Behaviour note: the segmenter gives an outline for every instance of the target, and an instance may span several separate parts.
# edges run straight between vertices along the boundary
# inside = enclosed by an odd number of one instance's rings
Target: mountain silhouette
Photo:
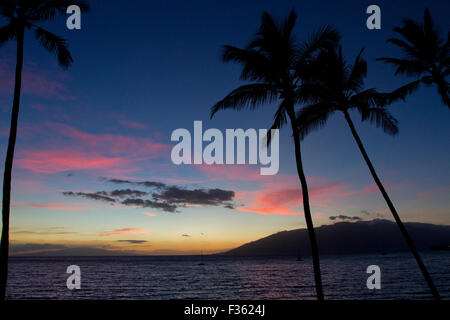
[[[394,222],[388,220],[377,219],[369,221],[347,222],[340,222],[330,225],[326,225],[316,228],[319,250],[320,254],[380,253],[407,251],[408,247],[397,226]],[[298,229],[289,231],[282,231],[249,243],[223,253],[224,255],[241,256],[261,256],[265,255],[278,256],[288,256],[309,255],[311,251],[308,239],[307,229]],[[406,222],[405,226],[410,234],[418,250],[429,250],[433,248],[446,249],[450,243],[450,226],[437,225],[412,222]]]

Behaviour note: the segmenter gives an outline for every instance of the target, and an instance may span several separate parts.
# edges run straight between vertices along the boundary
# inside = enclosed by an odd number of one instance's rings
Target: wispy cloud
[[[99,234],[99,236],[105,237],[110,236],[126,234],[137,234],[150,235],[151,233],[143,229],[137,228],[125,228],[121,229],[116,229],[112,231],[104,232]]]
[[[96,134],[86,132],[65,124],[52,122],[46,122],[43,127],[33,127],[34,132],[33,137],[38,137],[41,131],[46,131],[39,149],[30,148],[22,150],[18,153],[16,165],[34,172],[43,173],[53,173],[80,170],[93,170],[108,172],[134,172],[140,169],[139,162],[146,160],[158,158],[169,154],[170,145],[159,143],[149,138],[139,138],[125,135],[104,133]]]
[[[128,159],[121,157],[107,157],[97,153],[92,152],[74,151],[75,150],[64,148],[66,149],[54,150],[26,151],[21,151],[18,155],[16,162],[17,167],[24,168],[37,173],[53,173],[76,170],[99,169],[111,168],[124,166],[130,162]]]
[[[29,62],[25,64],[22,77],[22,93],[27,94],[34,95],[46,98],[66,101],[71,100],[75,100],[75,98],[70,92],[66,84],[68,77],[57,70],[53,70],[50,75],[46,70],[42,70],[36,63]],[[10,93],[14,86],[14,71],[13,67],[16,63],[12,61],[5,60],[0,62],[0,90]]]
[[[32,230],[26,229],[13,229],[12,228],[11,233],[16,234],[27,235],[25,234],[40,235],[47,235],[45,236],[52,235],[58,235],[75,234],[79,232],[70,231],[66,229],[68,228],[62,227],[49,227],[47,228],[36,228]]]
[[[157,216],[157,214],[149,212],[144,212],[143,214],[149,217],[153,217]]]
[[[77,196],[82,197],[93,200],[101,201],[105,202],[114,203],[116,202],[116,199],[112,198],[113,197],[108,196],[106,192],[95,192],[91,193],[87,192],[77,192],[65,191],[67,192],[62,192],[63,195],[68,196]]]
[[[44,244],[34,243],[26,243],[24,244],[10,244],[10,250],[11,254],[26,254],[42,252],[43,251],[47,252],[59,250],[68,248],[64,245],[56,244],[42,243]]]
[[[133,244],[141,244],[149,242],[146,240],[115,240],[118,242],[123,242]]]
[[[72,203],[70,204],[62,202],[52,202],[43,204],[41,203],[33,203],[27,202],[17,201],[13,203],[14,208],[15,207],[21,207],[32,208],[49,210],[64,211],[76,211],[83,210],[83,208],[78,204],[74,204]]]
[[[121,119],[118,121],[123,127],[136,130],[144,130],[148,129],[148,126],[145,124],[140,122],[128,120],[122,119]]]

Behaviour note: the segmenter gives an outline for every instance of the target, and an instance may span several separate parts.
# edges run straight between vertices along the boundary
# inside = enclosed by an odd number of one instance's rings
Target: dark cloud
[[[102,178],[102,180],[112,183],[117,184],[124,184],[137,185],[146,187],[151,188],[162,188],[166,187],[166,184],[160,182],[150,181],[134,181],[119,179],[114,179]]]
[[[158,200],[161,200],[172,203],[183,204],[183,205],[190,204],[211,206],[230,205],[226,202],[233,200],[235,194],[234,191],[230,191],[219,189],[195,189],[193,190],[183,189],[176,186],[172,186],[164,189],[161,193],[157,194],[153,194],[153,197]]]
[[[93,200],[102,201],[112,203],[116,202],[117,201],[113,198],[109,196],[107,196],[105,192],[86,193],[84,192],[73,192],[70,191],[66,192],[61,193],[66,196],[78,196],[86,198]]]
[[[338,216],[330,216],[329,219],[332,220],[343,220],[356,221],[363,220],[360,217],[356,216],[336,215]]]
[[[109,193],[110,196],[113,197],[119,197],[119,198],[131,196],[136,197],[142,197],[148,195],[148,192],[145,192],[137,190],[126,189],[122,189],[120,190],[114,190]]]
[[[43,229],[38,231],[26,230],[20,230],[12,231],[12,233],[17,234],[28,234],[47,235],[55,235],[72,234],[76,234],[77,232],[66,231],[62,230],[53,230],[50,228],[46,229]]]
[[[40,244],[30,243],[27,243],[23,244],[10,244],[9,249],[11,253],[29,252],[31,251],[52,250],[57,250],[64,249],[68,248],[64,245],[54,244],[46,244],[48,243]]]
[[[134,244],[140,244],[145,243],[148,241],[146,240],[115,240],[118,242],[124,242]]]
[[[188,234],[183,234],[180,236],[185,237],[192,237]]]
[[[183,207],[191,205],[212,206],[223,206],[229,209],[234,209],[232,202],[235,195],[235,191],[223,190],[218,188],[212,189],[191,189],[167,185],[164,183],[153,181],[135,181],[120,179],[99,178],[103,181],[116,184],[127,184],[135,186],[140,186],[153,189],[151,192],[145,192],[140,190],[128,189],[121,189],[110,191],[101,191],[88,193],[86,192],[62,192],[67,196],[80,196],[94,200],[103,201],[111,203],[120,203],[127,206],[135,206],[143,208],[149,208],[160,209],[167,212],[176,212],[178,207]],[[152,199],[144,199],[145,195]]]
[[[119,190],[114,190],[110,192],[105,191],[101,191],[89,193],[85,192],[63,192],[63,195],[68,196],[79,196],[87,198],[93,200],[103,201],[112,203],[116,202],[116,198],[136,197],[140,197],[148,195],[150,193],[144,191],[127,189],[117,189]]]
[[[164,202],[159,202],[146,199],[143,199],[135,198],[133,199],[126,199],[121,202],[123,204],[129,206],[137,206],[143,208],[149,208],[162,209],[163,211],[170,212],[175,212],[177,208],[176,204],[172,204]]]

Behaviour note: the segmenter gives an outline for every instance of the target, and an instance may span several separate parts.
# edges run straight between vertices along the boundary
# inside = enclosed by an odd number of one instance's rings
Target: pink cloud
[[[146,124],[139,122],[122,119],[118,121],[123,127],[138,130],[143,130],[148,129],[148,126]]]
[[[12,180],[12,182],[13,190],[17,190],[14,192],[17,192],[23,194],[42,194],[56,191],[44,184],[44,182],[40,180],[35,180],[29,179],[31,178],[27,176],[25,180],[23,177],[19,177]]]
[[[379,191],[379,190],[378,186],[374,183],[371,184],[363,188],[361,193],[364,195],[367,195],[375,193]]]
[[[101,233],[98,235],[103,237],[106,236],[120,235],[125,234],[141,234],[148,235],[152,233],[146,231],[142,229],[136,228],[125,228],[123,229],[116,229],[112,231],[108,232]]]
[[[48,108],[45,106],[41,104],[35,104],[37,105],[32,105],[31,108],[40,112],[43,112],[47,110]]]
[[[9,129],[7,125],[2,125],[2,127],[0,129],[0,137],[9,137]]]
[[[217,180],[248,180],[246,181],[260,180],[262,176],[259,173],[259,168],[251,167],[247,165],[211,165],[204,164],[200,165],[196,165],[194,166],[210,179]]]
[[[278,178],[275,176],[272,181],[265,181],[260,185],[260,189],[251,191],[239,191],[236,193],[235,200],[246,204],[236,207],[238,211],[253,212],[263,214],[288,215],[296,215],[303,214],[302,203],[302,194],[300,186],[295,175],[285,175]],[[347,184],[333,183],[329,182],[326,178],[320,177],[308,177],[308,189],[311,206],[329,208],[338,204],[343,198],[348,199],[348,197],[357,197],[361,195],[362,191],[353,191]]]
[[[417,199],[414,201],[417,201],[427,199],[432,197],[441,193],[448,192],[450,189],[450,187],[437,187],[439,188],[435,188],[427,190],[426,190],[419,192]]]
[[[76,204],[76,203],[69,204],[62,202],[53,202],[45,204],[32,203],[24,202],[14,202],[14,206],[30,208],[44,209],[46,210],[67,211],[78,211],[83,210],[80,206],[80,204]]]
[[[170,146],[156,142],[148,138],[138,138],[117,134],[94,134],[85,132],[68,125],[57,123],[46,123],[48,140],[44,143],[50,147],[42,147],[38,150],[23,150],[18,152],[17,166],[23,168],[40,173],[53,173],[72,170],[84,170],[93,169],[108,170],[109,175],[119,176],[123,176],[140,169],[136,162],[155,158],[170,154],[169,153]],[[64,147],[57,147],[63,143]]]
[[[128,156],[139,156],[145,158],[154,158],[160,156],[169,152],[171,146],[153,141],[152,139],[146,138],[139,138],[118,134],[93,134],[84,132],[71,126],[59,123],[47,123],[48,126],[57,132],[62,136],[74,140],[84,150],[92,150],[101,151],[112,154],[125,154]]]
[[[300,211],[292,211],[287,207],[280,206],[278,207],[267,207],[257,206],[255,207],[250,208],[242,207],[236,207],[236,210],[245,212],[249,212],[261,214],[265,215],[266,214],[288,215],[299,215],[303,213]]]
[[[61,71],[54,71],[49,75],[38,67],[38,65],[29,62],[25,64],[22,75],[22,92],[25,94],[30,94],[48,98],[66,101],[75,99],[71,94],[63,82],[63,80],[67,78],[67,75],[62,74]],[[15,60],[13,64],[11,58],[9,62],[4,60],[0,62],[0,90],[5,93],[12,93],[14,86],[14,71],[13,66],[15,66]]]
[[[143,214],[147,216],[152,217],[157,216],[157,214],[150,212],[144,212]]]
[[[50,210],[54,210],[71,211],[75,211],[80,209],[76,207],[65,206],[61,205],[50,205],[34,204],[30,204],[30,207],[35,208]]]
[[[270,185],[271,188],[278,188],[282,189],[287,187],[298,188],[301,186],[297,174],[285,174],[279,173],[275,175],[260,175],[260,167],[257,165],[213,165],[201,164],[194,167],[199,170],[202,174],[206,176],[209,181],[213,180],[216,181],[246,181],[258,183],[262,185]],[[326,183],[327,179],[323,177],[313,176],[308,176],[307,178],[308,184],[322,184]]]
[[[21,151],[16,162],[17,167],[24,168],[37,173],[54,173],[72,170],[103,169],[126,165],[129,161],[127,159],[119,157],[106,157],[98,154],[76,151],[68,149],[62,149],[58,150],[34,151]]]

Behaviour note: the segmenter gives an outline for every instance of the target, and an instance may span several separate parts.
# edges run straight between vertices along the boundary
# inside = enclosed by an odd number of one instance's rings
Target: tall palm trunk
[[[347,111],[344,111],[345,118],[351,130],[353,136],[356,141],[358,146],[371,173],[387,204],[396,222],[408,245],[427,283],[432,294],[436,300],[440,300],[440,296],[429,274],[416,249],[410,236],[402,222],[395,208],[383,186],[373,166],[357,133],[353,123]]]
[[[324,300],[324,296],[323,292],[321,275],[319,254],[318,249],[317,242],[310,209],[309,201],[309,197],[307,183],[303,167],[301,155],[301,150],[299,133],[298,129],[295,124],[295,113],[292,106],[288,113],[291,123],[294,138],[295,150],[296,164],[298,176],[301,184],[304,213],[308,231],[312,254],[316,292],[318,300]]]
[[[6,289],[8,273],[9,238],[9,226],[11,194],[11,184],[12,170],[18,123],[19,110],[20,102],[21,84],[23,61],[24,31],[23,26],[17,35],[17,57],[15,77],[15,82],[13,103],[9,138],[5,164],[3,186],[2,217],[2,231],[0,251],[0,301],[4,301],[6,294]]]

